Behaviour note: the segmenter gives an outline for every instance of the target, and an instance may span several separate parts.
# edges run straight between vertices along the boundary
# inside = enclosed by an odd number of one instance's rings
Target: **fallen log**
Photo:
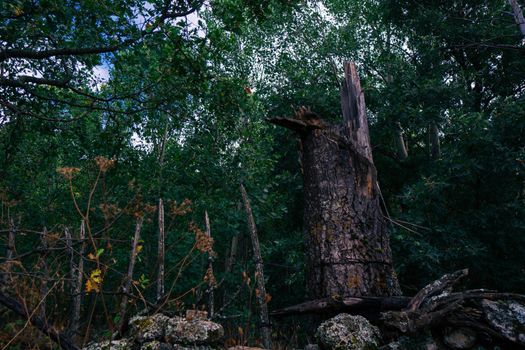
[[[416,334],[435,327],[464,327],[489,337],[521,346],[525,345],[525,296],[511,293],[501,293],[480,289],[461,292],[452,292],[452,287],[468,274],[468,270],[461,270],[451,274],[447,274],[423,288],[408,304],[403,310],[382,312],[381,317],[382,325],[405,334]]]
[[[429,330],[436,331],[445,338],[447,329],[463,331],[475,335],[480,342],[486,341],[509,348],[523,348],[525,344],[525,295],[510,293],[500,293],[492,290],[480,289],[455,292],[453,288],[464,278],[468,275],[468,270],[464,269],[444,276],[426,286],[413,297],[396,296],[382,297],[365,296],[357,297],[329,298],[309,301],[296,305],[273,311],[270,316],[279,317],[294,315],[311,314],[326,315],[345,312],[361,314],[372,320],[391,336],[403,334],[416,338]]]
[[[365,297],[328,298],[309,301],[299,304],[270,312],[272,317],[280,317],[292,315],[311,314],[321,314],[337,312],[353,312],[365,310],[379,312],[393,310],[401,310],[407,307],[411,299],[410,297],[401,296],[379,297]]]

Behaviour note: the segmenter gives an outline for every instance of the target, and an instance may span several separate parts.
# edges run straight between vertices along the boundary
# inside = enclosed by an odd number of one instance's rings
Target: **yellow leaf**
[[[85,291],[88,293],[92,292],[94,289],[94,285],[90,282],[92,281],[88,279],[85,284]]]
[[[102,274],[101,270],[97,268],[90,273],[90,276],[85,285],[85,289],[88,293],[93,291],[98,292],[100,292],[101,286],[103,281]]]
[[[87,257],[88,257],[88,259],[92,260],[96,260],[96,258],[94,254],[93,253],[89,253]]]

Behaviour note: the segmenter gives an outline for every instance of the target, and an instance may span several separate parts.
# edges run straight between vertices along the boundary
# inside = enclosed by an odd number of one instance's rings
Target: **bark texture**
[[[132,248],[129,262],[127,275],[123,285],[122,292],[123,296],[121,301],[120,310],[120,317],[119,332],[121,335],[126,331],[127,323],[126,313],[127,309],[128,299],[128,295],[131,290],[133,279],[133,274],[137,255],[138,251],[137,248],[140,238],[140,234],[144,218],[140,216],[136,218],[135,232],[132,244]]]
[[[65,233],[66,245],[70,261],[70,280],[69,284],[71,297],[70,308],[70,320],[66,332],[67,336],[74,340],[79,329],[81,305],[82,290],[83,256],[83,244],[81,248],[81,253],[78,264],[77,264],[71,231],[66,226]],[[82,221],[80,232],[80,240],[83,241],[85,237],[84,222]]]
[[[165,241],[164,218],[164,207],[162,198],[159,199],[158,212],[158,224],[159,228],[158,245],[158,265],[157,288],[157,301],[160,301],[164,295],[165,290],[164,277],[164,272],[165,264],[164,266],[165,256]]]
[[[341,101],[343,116],[343,123],[334,125],[322,120],[318,115],[303,107],[296,113],[295,118],[277,118],[270,120],[275,124],[287,127],[298,132],[301,139],[305,204],[304,217],[304,225],[307,253],[307,283],[311,298],[316,299],[353,296],[388,296],[400,294],[400,289],[393,269],[387,227],[380,205],[380,194],[377,182],[377,175],[372,156],[364,98],[354,63],[345,63],[345,78],[341,87]]]
[[[257,285],[256,298],[260,308],[261,333],[263,345],[265,349],[272,349],[271,334],[271,329],[268,312],[267,303],[267,295],[265,285],[263,261],[262,259],[257,231],[253,214],[249,199],[245,188],[241,183],[240,187],[249,226],[253,250],[253,256],[255,264],[255,276]]]
[[[214,295],[215,283],[215,279],[210,277],[213,276],[213,262],[214,258],[212,252],[208,252],[208,266],[207,275],[209,274],[207,294],[208,300],[208,314],[210,318],[214,318],[214,308],[215,300]],[[209,212],[205,211],[205,220],[206,234],[211,240],[211,227],[208,213]]]

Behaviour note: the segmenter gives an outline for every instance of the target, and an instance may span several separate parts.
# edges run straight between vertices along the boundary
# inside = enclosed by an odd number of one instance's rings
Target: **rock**
[[[447,328],[444,332],[443,340],[445,344],[449,347],[453,349],[468,349],[472,347],[476,343],[477,335],[473,330],[466,328]]]
[[[230,347],[226,350],[263,350],[265,349],[257,347],[239,346],[232,346],[234,347]]]
[[[96,343],[92,343],[87,346],[82,349],[84,350],[131,350],[133,346],[133,341],[129,339],[120,339],[122,340],[105,341]]]
[[[173,317],[167,322],[165,330],[165,337],[167,342],[173,344],[212,344],[218,342],[223,337],[224,333],[223,327],[219,324],[210,321],[200,320],[195,320],[189,321],[180,317]]]
[[[340,314],[322,323],[317,329],[316,336],[322,348],[328,350],[365,350],[377,348],[380,342],[381,335],[378,328],[374,326],[365,318],[358,315]]]
[[[170,344],[161,342],[157,340],[147,342],[143,344],[140,348],[140,350],[174,350],[174,347]]]
[[[506,301],[502,300],[498,301],[492,301],[484,299],[482,302],[482,307],[489,324],[499,333],[508,340],[525,346],[525,305],[522,304],[515,301]]]
[[[156,340],[163,340],[165,333],[166,324],[170,318],[162,314],[156,314],[151,316],[136,316],[132,318],[129,322],[131,328],[131,332],[136,342],[141,343],[150,342]]]

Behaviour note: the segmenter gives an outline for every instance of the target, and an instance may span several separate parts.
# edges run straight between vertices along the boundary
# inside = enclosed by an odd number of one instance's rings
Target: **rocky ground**
[[[514,310],[513,318],[505,320],[496,316],[501,314],[488,314],[487,318],[492,320],[497,327],[505,326],[508,331],[505,338],[492,343],[475,331],[465,327],[445,327],[436,332],[428,330],[415,334],[406,334],[398,337],[389,342],[385,342],[386,337],[379,328],[373,325],[363,316],[342,313],[320,324],[315,334],[316,344],[308,344],[304,350],[371,350],[375,349],[386,350],[419,349],[423,350],[472,349],[476,350],[525,348],[525,309],[520,305],[504,305],[499,302],[497,306],[492,304],[487,307],[498,311],[502,308]],[[190,314],[185,317],[169,317],[162,314],[157,314],[150,316],[136,316],[130,320],[130,335],[123,339],[88,344],[83,350],[216,350],[225,348],[223,343],[224,331],[220,324],[207,320],[203,314]],[[260,350],[262,349],[238,346],[227,350]]]

